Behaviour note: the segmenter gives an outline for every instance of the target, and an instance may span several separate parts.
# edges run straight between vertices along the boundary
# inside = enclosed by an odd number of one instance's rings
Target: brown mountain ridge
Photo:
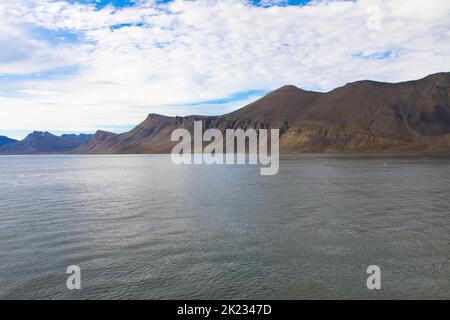
[[[221,116],[199,116],[171,117],[153,114],[132,130],[122,134],[116,134],[99,131],[86,142],[74,148],[70,153],[89,154],[165,153],[169,153],[176,142],[170,142],[171,133],[178,128],[185,128],[192,131],[194,120],[202,120],[205,129],[212,128],[224,129],[273,128],[280,129],[280,152],[382,152],[411,151],[444,152],[450,151],[450,73],[437,73],[418,80],[396,83],[387,83],[372,81],[357,81],[324,93],[306,91],[293,86],[284,86],[266,95],[260,99],[234,112]],[[10,150],[17,143],[9,144]]]

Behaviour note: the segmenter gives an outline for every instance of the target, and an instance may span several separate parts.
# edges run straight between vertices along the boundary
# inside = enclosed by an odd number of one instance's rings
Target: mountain
[[[78,135],[72,134],[67,134],[60,136],[56,136],[47,132],[33,132],[27,136],[24,140],[7,144],[0,147],[0,154],[38,154],[61,153],[66,153],[90,141],[91,135],[82,134]]]
[[[185,128],[192,131],[194,120],[202,120],[205,128],[217,128],[223,131],[228,128],[280,128],[280,147],[282,152],[345,152],[428,151],[450,151],[450,73],[438,73],[419,80],[396,83],[387,83],[371,81],[357,81],[325,93],[306,91],[293,86],[284,86],[270,93],[258,100],[234,112],[221,116],[208,117],[204,116],[170,117],[153,114],[131,131],[120,135],[109,135],[104,139],[90,140],[87,146],[81,146],[77,151],[84,153],[169,153],[175,143],[170,141],[171,132],[178,128]]]
[[[221,116],[201,116],[171,117],[155,114],[151,114],[141,123],[129,132],[121,134],[99,131],[94,135],[65,135],[58,137],[46,132],[34,132],[22,141],[0,145],[0,154],[23,154],[56,153],[89,154],[164,153],[170,153],[176,142],[171,141],[171,133],[178,128],[183,128],[193,131],[194,121],[203,120],[204,129],[216,128],[222,131],[227,129],[272,128],[280,129],[280,152],[386,152],[409,151],[446,152],[450,151],[450,73],[437,73],[418,80],[396,83],[386,83],[366,80],[350,83],[326,93],[306,91],[290,85],[281,87],[258,100],[234,112]]]
[[[12,139],[5,136],[0,136],[0,148],[7,144],[17,142],[17,140]]]
[[[105,131],[99,130],[87,141],[87,142],[79,146],[71,151],[71,153],[80,154],[89,153],[93,152],[93,151],[98,144],[102,144],[114,137],[118,135],[117,134]]]

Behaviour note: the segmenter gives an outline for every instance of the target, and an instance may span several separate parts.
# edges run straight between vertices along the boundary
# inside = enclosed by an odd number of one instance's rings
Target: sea
[[[398,299],[450,299],[450,156],[443,154],[281,154],[279,174],[272,176],[262,176],[257,165],[173,165],[169,155],[84,155],[0,156],[0,299]],[[80,289],[69,289],[70,265],[79,267]],[[378,267],[379,288],[370,287],[371,271],[370,266]]]

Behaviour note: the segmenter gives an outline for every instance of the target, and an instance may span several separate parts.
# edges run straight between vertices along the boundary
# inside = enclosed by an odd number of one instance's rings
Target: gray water
[[[0,156],[0,299],[11,299],[310,299],[450,298],[450,158],[445,156],[417,155],[400,156],[390,155],[287,155],[282,157],[279,175],[261,177],[256,166],[174,166],[167,155],[124,156]],[[77,264],[81,269],[81,290],[68,291],[66,267]],[[381,290],[368,290],[366,269],[370,264],[381,267]]]

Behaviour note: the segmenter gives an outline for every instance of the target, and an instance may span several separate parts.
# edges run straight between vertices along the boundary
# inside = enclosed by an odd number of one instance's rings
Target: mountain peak
[[[442,73],[438,73],[427,76],[424,80],[428,80],[437,85],[441,85],[445,86],[450,84],[450,72],[440,72]]]
[[[432,81],[436,83],[441,82],[450,83],[450,72],[441,72],[439,73],[435,73],[419,79],[393,83],[373,80],[359,80],[347,83],[345,87],[350,86],[352,87],[357,86],[361,86],[368,87],[366,86],[379,87],[387,87],[391,86],[415,83],[418,83],[426,81]]]
[[[344,87],[353,87],[351,88],[358,87],[365,87],[363,88],[372,87],[383,87],[392,85],[390,83],[372,80],[359,80],[357,81],[346,83]]]
[[[439,79],[441,78],[450,79],[450,72],[441,72],[433,74],[432,74],[424,78],[432,78]]]
[[[147,118],[147,120],[154,119],[159,119],[170,118],[170,117],[163,115],[154,113],[150,113]]]
[[[93,137],[96,140],[104,140],[110,137],[111,137],[118,136],[116,135],[118,134],[107,131],[101,130],[97,130]]]
[[[53,136],[52,134],[46,131],[45,132],[41,131],[33,131],[32,133],[28,134],[29,135],[25,138],[28,139],[26,138],[41,137],[48,137]]]
[[[296,92],[301,91],[305,91],[293,85],[285,85],[273,91],[274,92],[287,91]]]
[[[115,134],[113,133],[108,131],[102,130],[97,130],[95,133],[95,135],[110,134]]]

